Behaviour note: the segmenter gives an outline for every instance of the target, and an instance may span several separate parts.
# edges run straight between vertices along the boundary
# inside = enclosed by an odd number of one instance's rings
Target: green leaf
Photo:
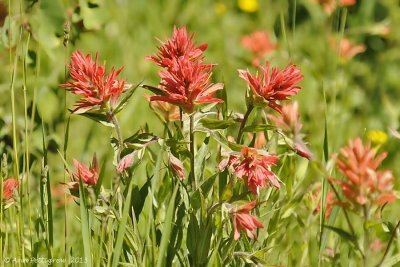
[[[191,212],[189,224],[187,230],[187,234],[186,245],[189,253],[189,257],[193,260],[195,260],[195,255],[197,248],[197,244],[200,233],[199,232],[199,227],[198,222],[196,216],[192,213]]]
[[[190,201],[191,207],[195,210],[197,210],[201,208],[202,199],[204,198],[200,190],[198,188],[191,196]]]
[[[228,178],[228,170],[227,167],[224,171],[219,174],[219,180],[218,178],[219,184],[219,197],[221,198],[224,192],[224,190],[227,184]]]
[[[354,242],[355,239],[356,241],[356,237],[348,232],[344,230],[333,226],[325,225],[324,224],[324,228],[326,228],[333,231],[346,240],[353,242]]]
[[[202,145],[198,151],[197,152],[195,158],[195,174],[197,178],[198,181],[202,181],[205,167],[207,155],[208,153],[208,146],[210,139],[209,135],[208,137],[206,137]]]
[[[199,265],[203,265],[207,263],[209,251],[210,249],[211,241],[213,226],[212,219],[211,221],[208,217],[204,225],[202,222],[199,231],[200,234],[197,242],[197,251],[196,260]]]
[[[127,102],[132,96],[134,92],[140,85],[143,81],[140,82],[134,85],[130,88],[124,91],[122,100],[120,102],[116,108],[114,110],[114,114],[116,114],[120,112],[126,104]]]
[[[90,119],[94,121],[102,124],[108,127],[114,128],[116,126],[110,122],[108,117],[104,114],[100,112],[99,112],[91,111],[93,112],[76,113],[76,114]],[[72,110],[70,110],[68,111],[72,112]],[[74,112],[73,114],[75,114]]]
[[[217,176],[220,174],[218,173],[216,173],[210,177],[205,181],[202,183],[200,187],[203,194],[206,197],[210,191],[214,184]]]
[[[79,197],[80,203],[81,225],[83,242],[85,257],[87,261],[87,265],[90,266],[92,265],[91,244],[91,237],[90,232],[88,215],[86,201],[86,197],[84,191],[84,187],[83,185],[81,175],[79,178]]]
[[[141,85],[141,87],[150,91],[158,95],[166,95],[166,93],[158,88],[156,87],[151,86],[147,85]]]
[[[125,144],[129,147],[135,149],[140,149],[148,145],[149,143],[158,139],[158,137],[150,133],[140,133],[138,132],[133,135],[129,137],[124,140],[124,144]]]
[[[246,126],[243,130],[243,132],[263,132],[268,130],[272,130],[276,129],[276,127],[272,125],[264,124],[260,124],[256,125],[252,125]]]
[[[235,121],[232,119],[223,120],[208,118],[201,118],[199,122],[205,127],[212,130],[225,129],[235,124]]]
[[[115,267],[119,266],[119,260],[122,249],[126,226],[129,213],[131,206],[132,197],[133,179],[130,179],[129,184],[128,192],[123,210],[122,217],[119,223],[119,225],[117,233],[117,237],[114,248],[113,253],[112,262],[112,266]]]
[[[148,196],[148,191],[151,185],[151,179],[148,179],[146,183],[139,189],[138,186],[134,186],[133,190],[132,199],[133,207],[135,214],[137,220],[139,220],[139,216],[143,208],[146,198],[147,194]]]
[[[175,200],[177,192],[179,188],[179,184],[176,184],[169,203],[166,213],[165,221],[163,225],[162,237],[161,240],[158,257],[157,263],[157,267],[159,267],[163,266],[164,261],[166,257],[166,254],[173,224],[173,221],[175,213]]]

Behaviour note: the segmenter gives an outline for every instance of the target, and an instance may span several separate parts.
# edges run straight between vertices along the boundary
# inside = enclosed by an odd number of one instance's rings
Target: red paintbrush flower
[[[179,159],[176,157],[171,153],[169,153],[169,165],[172,172],[176,175],[182,180],[185,178],[185,174],[184,169],[185,171],[183,164],[180,159]]]
[[[71,63],[69,64],[70,74],[72,79],[73,80],[65,84],[61,84],[60,86],[65,88],[74,94],[83,96],[76,104],[76,108],[72,112],[83,113],[96,107],[100,108],[113,108],[117,105],[119,98],[124,90],[128,88],[124,80],[118,80],[116,79],[122,70],[122,67],[117,70],[112,68],[109,74],[106,76],[105,64],[101,65],[98,62],[98,58],[97,53],[94,62],[90,54],[85,57],[81,51],[75,51],[71,57]]]
[[[159,49],[159,53],[152,57],[145,58],[152,61],[165,69],[159,72],[161,81],[155,96],[150,97],[150,101],[162,101],[179,106],[187,113],[193,113],[199,104],[210,103],[219,103],[224,102],[220,99],[214,98],[215,92],[223,88],[223,83],[211,84],[212,69],[215,67],[215,64],[203,64],[203,59],[202,52],[206,49],[207,45],[196,46],[192,41],[194,35],[186,33],[186,27],[179,29],[174,28],[173,39],[168,39],[165,43],[161,42],[162,46]]]
[[[119,162],[116,169],[118,173],[122,173],[124,170],[129,168],[133,165],[134,161],[135,152],[128,154],[123,157]]]
[[[99,168],[96,157],[94,154],[93,159],[91,164],[89,167],[86,165],[74,159],[73,162],[75,169],[75,173],[69,175],[72,181],[72,182],[68,183],[69,188],[72,189],[77,189],[79,186],[79,180],[82,179],[82,183],[92,186],[96,186],[99,176]]]
[[[269,184],[274,186],[280,189],[280,185],[277,176],[270,170],[271,166],[276,165],[278,158],[276,155],[258,155],[257,150],[247,147],[242,148],[241,158],[237,160],[233,163],[235,174],[240,178],[246,178],[247,185],[250,190],[255,194],[257,194],[257,187],[264,188]]]
[[[249,214],[249,211],[253,209],[256,205],[256,200],[251,202],[247,203],[236,208],[232,208],[230,212],[233,218],[234,226],[234,240],[239,239],[241,230],[244,230],[249,238],[257,240],[257,236],[256,231],[257,228],[263,228],[263,224],[255,217]]]
[[[158,53],[153,56],[148,56],[144,59],[155,62],[159,66],[164,68],[168,68],[172,66],[174,60],[180,57],[184,57],[193,62],[202,57],[203,52],[207,49],[208,44],[203,44],[199,46],[192,42],[195,33],[188,33],[185,26],[178,28],[175,25],[174,28],[172,38],[169,38],[164,42],[160,40],[159,41],[161,45],[158,49]]]
[[[337,166],[339,170],[348,180],[344,181],[333,179],[332,180],[340,185],[345,196],[351,201],[356,204],[363,205],[370,203],[379,205],[386,203],[393,202],[396,198],[393,192],[393,184],[394,178],[391,171],[388,170],[382,171],[377,170],[382,161],[386,157],[387,153],[376,154],[376,150],[371,147],[370,143],[364,146],[360,138],[353,139],[355,140],[350,140],[347,147],[342,148],[340,154],[335,156]]]
[[[19,185],[19,181],[17,179],[11,178],[9,178],[3,181],[3,198],[4,200],[8,200],[12,198],[13,196],[13,191],[17,189]]]
[[[257,73],[253,76],[249,71],[239,70],[239,76],[247,82],[249,87],[250,87],[253,98],[253,104],[263,106],[267,105],[281,113],[281,105],[276,101],[288,100],[288,97],[297,94],[301,87],[296,84],[303,79],[303,75],[301,75],[301,70],[294,65],[287,66],[286,68],[281,71],[277,68],[273,67],[270,71],[270,64],[267,60],[266,67],[258,66],[262,73],[263,74]]]
[[[210,103],[223,103],[222,99],[214,98],[215,92],[223,88],[223,83],[211,84],[211,80],[212,70],[215,65],[211,64],[204,64],[200,61],[192,62],[185,57],[181,57],[173,60],[173,66],[170,68],[159,72],[161,79],[159,88],[160,90],[160,95],[151,96],[150,101],[164,101],[181,107],[185,112],[190,113],[194,111],[199,104]]]

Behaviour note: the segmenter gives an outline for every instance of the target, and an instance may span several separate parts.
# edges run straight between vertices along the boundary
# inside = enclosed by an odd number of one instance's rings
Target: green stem
[[[377,266],[382,266],[382,265],[390,250],[392,244],[396,236],[397,231],[400,227],[400,219],[392,232],[390,239],[386,248],[384,254],[382,258]]]
[[[193,190],[196,190],[197,188],[197,181],[195,175],[195,159],[194,140],[194,115],[191,115],[190,118],[190,124],[189,135],[190,141],[189,139],[190,144],[190,148],[191,158],[190,157],[191,163],[191,172],[190,174],[193,185]]]
[[[369,213],[367,205],[364,205],[362,206],[363,210],[363,215],[364,221],[363,225],[364,233],[364,259],[363,257],[364,266],[367,266],[367,257],[369,250],[369,232],[367,228],[367,222],[369,219]]]
[[[67,247],[68,233],[68,223],[67,200],[68,196],[66,191],[64,193],[64,258],[66,259],[65,266],[68,266],[69,256]],[[64,91],[64,116],[63,120],[64,130],[63,156],[66,161],[67,157],[67,146],[66,141],[68,137],[66,122],[67,114],[67,94],[65,89]],[[63,42],[65,49],[64,59],[67,63],[69,54],[68,49],[68,43],[70,22],[67,20],[64,25],[64,40]],[[64,79],[65,83],[67,82],[68,72],[66,63],[64,65]],[[67,183],[67,175],[64,171],[64,183]],[[65,161],[64,164],[64,169],[68,168],[67,167]],[[66,2],[64,6],[68,6]]]
[[[117,154],[118,161],[120,161],[120,156],[123,146],[123,141],[121,129],[120,125],[115,115],[112,111],[109,111],[108,114],[110,118],[112,123],[113,123],[117,136],[118,142],[118,146],[119,146]]]
[[[236,140],[237,144],[240,144],[243,133],[244,128],[249,117],[249,116],[254,108],[254,106],[253,104],[249,104],[248,108],[241,123],[239,130],[238,135]]]

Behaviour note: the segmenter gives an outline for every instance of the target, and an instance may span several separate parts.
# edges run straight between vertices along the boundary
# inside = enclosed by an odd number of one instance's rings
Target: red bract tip
[[[159,92],[157,95],[149,97],[151,101],[163,101],[181,107],[184,112],[191,113],[196,110],[198,105],[208,103],[220,103],[224,101],[214,97],[215,93],[223,88],[223,83],[211,84],[212,69],[215,67],[215,64],[204,64],[202,53],[206,48],[206,44],[196,47],[192,40],[194,35],[186,33],[186,27],[180,29],[174,29],[173,37],[165,42],[161,42],[162,46],[159,49],[159,53],[155,56],[146,58],[165,68],[159,72],[161,80],[158,88]]]
[[[73,188],[75,188],[79,185],[79,181],[81,178],[83,183],[88,185],[95,186],[97,183],[99,176],[99,168],[96,157],[94,154],[93,159],[93,160],[90,166],[89,167],[75,159],[74,158],[73,163],[75,168],[75,172],[71,176],[70,174],[71,179],[73,182],[68,184]]]
[[[253,76],[249,71],[239,70],[239,76],[246,81],[251,91],[255,105],[263,106],[267,105],[281,113],[281,105],[276,101],[281,101],[288,100],[290,96],[296,95],[301,88],[297,83],[301,81],[304,77],[301,74],[301,70],[294,65],[287,66],[287,67],[280,71],[279,69],[274,67],[270,70],[270,64],[267,60],[266,67],[258,66],[262,74],[257,73]]]
[[[234,238],[235,240],[239,239],[241,230],[244,230],[249,238],[257,240],[257,236],[256,231],[257,228],[263,228],[263,224],[255,217],[249,214],[249,211],[253,209],[256,205],[256,201],[252,201],[236,208],[232,208],[231,213],[234,223]]]
[[[246,182],[248,187],[253,193],[253,194],[257,194],[258,187],[263,188],[271,185],[277,188],[280,188],[279,180],[275,174],[270,170],[271,166],[276,165],[278,161],[278,157],[275,155],[259,155],[256,149],[247,147],[243,147],[240,157],[231,157],[228,161],[224,161],[220,163],[220,169],[224,169],[228,164],[233,167],[235,174],[240,178],[246,178]]]
[[[17,179],[11,178],[9,178],[3,181],[3,198],[4,200],[8,200],[12,198],[14,189],[16,190],[19,186],[19,182]]]
[[[73,80],[65,84],[61,84],[60,86],[65,88],[74,94],[83,96],[76,104],[76,107],[73,112],[83,113],[96,107],[99,108],[103,108],[108,105],[112,108],[116,106],[120,96],[126,88],[125,81],[116,79],[122,70],[122,67],[116,70],[113,67],[107,76],[105,70],[105,64],[101,65],[98,62],[98,57],[97,53],[94,61],[89,53],[85,57],[81,51],[76,51],[71,56],[71,63],[69,64],[70,74],[72,79]]]
[[[165,42],[159,40],[161,45],[158,49],[158,53],[153,56],[148,56],[144,59],[155,62],[159,66],[165,68],[170,68],[173,64],[173,60],[180,57],[184,57],[193,62],[202,57],[203,52],[207,49],[208,44],[204,44],[197,46],[193,41],[194,33],[188,33],[185,26],[178,28],[175,25],[174,27],[172,38],[167,38]]]

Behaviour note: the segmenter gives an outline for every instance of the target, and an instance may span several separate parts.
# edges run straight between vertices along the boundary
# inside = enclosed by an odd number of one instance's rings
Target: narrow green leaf
[[[326,228],[333,231],[343,238],[349,241],[354,242],[355,239],[356,241],[356,237],[348,232],[344,230],[333,226],[325,225],[324,224],[324,228]]]
[[[276,127],[272,125],[264,124],[260,124],[256,125],[252,125],[246,126],[243,130],[243,132],[263,132],[268,130],[272,130],[276,129]]]
[[[209,153],[208,149],[208,145],[210,140],[210,136],[206,137],[202,145],[196,154],[195,159],[195,174],[197,178],[197,181],[202,181],[205,167],[207,154]]]
[[[202,183],[200,187],[202,192],[205,197],[207,197],[207,195],[213,186],[215,182],[216,178],[219,174],[220,173],[216,173],[210,177],[205,181]]]
[[[141,87],[150,91],[158,95],[164,95],[167,94],[163,91],[156,87],[151,86],[147,85],[141,85]]]
[[[112,262],[112,266],[115,267],[119,266],[119,260],[122,249],[126,226],[129,213],[130,210],[132,197],[133,179],[130,179],[129,184],[128,191],[123,209],[122,217],[119,223],[119,225],[117,233],[117,237],[114,248]]]
[[[114,114],[116,114],[120,112],[126,104],[128,101],[132,96],[134,92],[140,85],[143,81],[140,81],[140,82],[134,85],[130,88],[125,91],[122,99],[118,105],[114,110]]]
[[[163,266],[163,263],[165,259],[169,241],[170,240],[171,230],[173,225],[173,221],[175,212],[175,200],[177,192],[179,188],[179,184],[176,184],[167,209],[165,220],[163,227],[162,236],[160,246],[157,263],[157,267],[159,267]]]
[[[79,196],[80,204],[81,224],[82,234],[84,250],[85,257],[87,261],[87,266],[92,266],[91,245],[91,237],[89,227],[89,221],[88,217],[86,201],[86,197],[84,191],[84,187],[82,182],[82,178],[80,176],[79,183]]]
[[[200,118],[200,123],[205,127],[212,130],[225,129],[235,124],[235,121],[232,119],[223,120],[208,118],[202,118],[201,120]]]

